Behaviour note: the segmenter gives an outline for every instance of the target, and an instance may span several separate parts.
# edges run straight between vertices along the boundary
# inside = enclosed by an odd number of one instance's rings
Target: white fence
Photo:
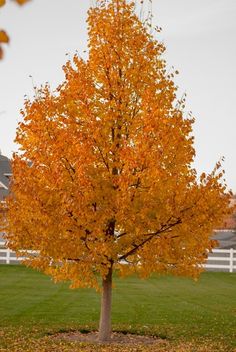
[[[0,242],[0,264],[11,264],[11,263],[15,264],[19,262],[19,261],[24,258],[17,258],[14,252],[8,248],[5,247],[5,242],[1,241]]]
[[[232,273],[236,268],[236,251],[232,248],[230,249],[215,249],[210,253],[209,254],[207,262],[204,266],[207,269],[211,269],[219,271],[228,271]]]
[[[207,262],[204,266],[207,269],[211,270],[224,271],[228,271],[231,273],[235,271],[236,273],[236,250],[232,249],[215,249],[210,253],[209,254]],[[0,241],[0,264],[15,264],[24,258],[16,258],[16,257],[15,253],[8,248],[5,247],[5,243]]]

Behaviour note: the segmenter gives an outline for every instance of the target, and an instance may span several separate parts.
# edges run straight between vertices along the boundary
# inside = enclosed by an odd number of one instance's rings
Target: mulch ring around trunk
[[[73,331],[75,332],[61,333],[55,334],[53,338],[65,340],[72,342],[79,342],[95,344],[111,344],[134,345],[147,345],[160,344],[164,342],[164,340],[158,337],[145,335],[138,335],[127,333],[117,332],[113,332],[111,336],[111,340],[106,342],[102,342],[102,343],[98,341],[98,332],[94,331],[83,333],[79,331]]]

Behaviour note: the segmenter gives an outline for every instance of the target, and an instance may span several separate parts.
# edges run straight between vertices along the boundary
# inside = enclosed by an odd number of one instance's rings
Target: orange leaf
[[[5,0],[0,0],[0,7],[5,5]]]
[[[8,43],[9,42],[9,38],[7,34],[4,30],[1,30],[0,33],[0,42],[3,43]]]
[[[23,5],[30,0],[15,0],[19,5]]]

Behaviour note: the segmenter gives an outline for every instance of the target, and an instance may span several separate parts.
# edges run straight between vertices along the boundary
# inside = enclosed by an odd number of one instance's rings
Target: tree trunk
[[[102,287],[101,308],[100,317],[99,330],[99,334],[98,338],[100,342],[102,342],[109,341],[111,337],[111,314],[112,292],[112,264],[107,275],[103,280],[102,283]]]

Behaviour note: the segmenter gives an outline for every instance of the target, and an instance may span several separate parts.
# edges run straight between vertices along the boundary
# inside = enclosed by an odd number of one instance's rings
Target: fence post
[[[229,257],[230,263],[230,273],[234,272],[233,271],[233,261],[234,257],[233,259],[234,250],[232,247],[230,250],[230,259]]]
[[[6,264],[10,264],[10,250],[11,249],[7,248],[6,257]]]

